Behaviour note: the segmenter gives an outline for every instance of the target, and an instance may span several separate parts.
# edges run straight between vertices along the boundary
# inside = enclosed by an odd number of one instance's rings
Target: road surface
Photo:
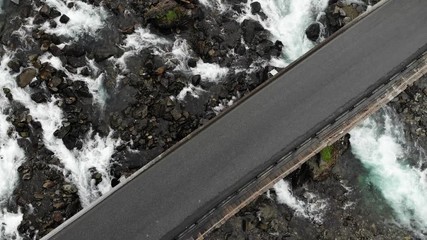
[[[273,81],[236,106],[232,110],[218,118],[206,128],[165,156],[151,167],[116,190],[95,206],[87,210],[79,217],[67,222],[48,237],[52,239],[69,240],[120,239],[172,239],[222,200],[251,179],[266,167],[341,114],[348,107],[353,105],[369,92],[392,75],[416,55],[425,50],[427,41],[427,0],[390,0],[350,28],[325,44],[314,52],[289,68]]]

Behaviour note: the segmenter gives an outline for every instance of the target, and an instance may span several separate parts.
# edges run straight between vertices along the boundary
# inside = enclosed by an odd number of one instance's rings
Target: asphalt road
[[[427,42],[427,0],[390,0],[381,7],[329,42],[227,113],[147,170],[111,194],[106,199],[87,211],[76,220],[67,222],[63,229],[48,236],[52,239],[71,240],[118,239],[171,239],[202,216],[210,209],[290,149],[294,148],[299,141],[312,134],[342,113],[348,107],[353,105],[364,95],[392,75],[418,53],[424,50]]]

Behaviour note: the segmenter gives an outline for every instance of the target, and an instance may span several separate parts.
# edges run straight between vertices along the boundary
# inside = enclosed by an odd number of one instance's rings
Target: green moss
[[[171,23],[172,22],[176,21],[178,17],[178,15],[174,10],[170,10],[166,13],[165,17],[167,22]]]
[[[333,147],[332,146],[329,146],[325,147],[325,148],[321,150],[320,154],[321,158],[322,161],[329,162],[332,160],[333,151]]]

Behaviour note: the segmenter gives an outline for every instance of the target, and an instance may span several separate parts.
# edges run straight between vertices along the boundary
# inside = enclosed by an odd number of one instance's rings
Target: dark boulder
[[[45,4],[44,4],[39,11],[40,15],[41,15],[46,18],[49,18],[50,16],[51,10],[49,6]]]
[[[242,22],[241,27],[243,31],[243,36],[244,40],[247,44],[251,44],[252,42],[252,41],[259,31],[263,31],[264,29],[262,25],[257,21],[250,19],[246,19]]]
[[[41,14],[36,14],[33,21],[33,24],[42,24],[46,21],[46,17],[45,19]]]
[[[67,15],[63,14],[60,18],[59,21],[64,24],[68,23],[70,20],[70,19]]]
[[[102,62],[113,56],[119,56],[123,54],[123,50],[115,46],[108,46],[108,45],[110,44],[106,44],[107,46],[103,47],[96,48],[94,53],[94,57],[96,62]]]
[[[312,41],[317,41],[318,37],[319,38],[321,30],[321,27],[319,23],[312,23],[306,30],[305,32],[308,39]]]
[[[193,58],[190,58],[187,63],[190,68],[193,68],[197,66],[197,59]]]
[[[50,18],[56,18],[60,16],[61,16],[61,12],[60,12],[56,9],[51,9],[50,14]]]
[[[67,63],[74,68],[78,68],[82,67],[86,65],[86,61],[84,57],[68,57],[67,59]]]
[[[41,92],[36,92],[38,93],[34,93],[31,95],[31,99],[37,103],[42,103],[47,102],[47,98],[45,94]]]
[[[251,13],[253,14],[257,14],[261,12],[261,4],[258,2],[253,2],[250,4],[251,8]]]
[[[199,75],[195,75],[191,77],[191,81],[194,86],[196,86],[200,85],[201,80],[201,76]]]
[[[8,65],[8,67],[12,69],[13,72],[18,73],[20,71],[21,63],[18,61],[20,60],[14,59],[10,61],[9,61],[7,65]]]

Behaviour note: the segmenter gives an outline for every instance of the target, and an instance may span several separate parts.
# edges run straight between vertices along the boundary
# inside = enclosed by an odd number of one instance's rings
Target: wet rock
[[[53,205],[54,209],[62,209],[67,205],[63,202],[55,202]]]
[[[61,212],[59,211],[54,211],[53,214],[52,218],[55,222],[59,223],[63,221],[63,217]]]
[[[196,86],[200,85],[201,80],[201,76],[199,75],[195,75],[191,77],[191,81],[194,86]]]
[[[261,24],[257,21],[249,19],[246,19],[242,22],[241,27],[243,31],[243,36],[244,40],[247,44],[251,44],[252,42],[252,41],[257,34],[257,32],[264,30],[264,29]]]
[[[63,14],[60,18],[59,21],[64,24],[67,24],[70,20],[70,19],[67,15]]]
[[[94,55],[95,61],[98,62],[102,62],[113,56],[118,56],[122,54],[123,52],[122,50],[115,46],[109,46],[107,47],[101,47],[96,49]]]
[[[147,21],[151,22],[159,28],[168,29],[179,26],[184,26],[190,18],[187,9],[180,5],[174,0],[160,0],[159,3],[152,7],[146,12],[144,16]]]
[[[305,32],[308,39],[312,41],[317,41],[318,37],[319,38],[321,30],[321,27],[319,23],[312,23],[306,30]]]
[[[62,78],[58,77],[59,76],[55,76],[53,77],[47,81],[47,85],[49,89],[50,90],[54,92],[57,92],[59,87],[62,83],[63,82]]]
[[[171,112],[171,114],[173,118],[175,121],[181,119],[182,115],[182,111],[180,109],[176,108],[174,108]]]
[[[7,64],[9,68],[11,68],[13,72],[18,73],[20,71],[21,63],[20,64],[19,60],[15,59],[12,59],[12,60],[7,63],[9,64]]]
[[[53,18],[57,18],[57,17],[61,16],[61,11],[60,13],[57,9],[53,8],[54,9],[51,9],[49,17],[53,19]]]
[[[86,83],[82,81],[74,81],[73,84],[73,88],[76,94],[81,97],[88,98],[92,98],[93,96],[90,92],[90,91]]]
[[[46,21],[46,17],[45,19],[41,14],[36,14],[38,15],[35,15],[33,22],[33,24],[42,24]]]
[[[267,223],[276,218],[277,218],[277,213],[276,209],[275,209],[270,205],[264,204],[259,207],[259,212],[258,210],[257,214],[262,221],[263,222]]]
[[[42,92],[39,92],[31,94],[31,99],[37,103],[42,103],[47,102],[47,96]]]
[[[74,68],[78,68],[82,67],[86,65],[86,61],[84,57],[68,57],[67,59],[67,63]]]
[[[49,50],[52,55],[55,56],[60,56],[62,52],[60,48],[56,45],[52,43],[49,46]]]
[[[40,15],[46,18],[49,18],[50,16],[51,9],[50,8],[48,5],[44,4],[40,9],[39,11]]]
[[[197,59],[193,58],[190,58],[187,63],[190,68],[193,68],[197,66]]]
[[[163,65],[162,67],[160,67],[155,70],[155,74],[158,75],[163,75],[165,73],[166,69]]]
[[[253,14],[257,14],[261,12],[261,4],[258,2],[252,2],[250,5],[251,9],[251,13]]]
[[[76,186],[72,184],[66,184],[62,186],[63,191],[67,193],[68,194],[73,194],[77,193],[78,190]]]
[[[81,210],[81,205],[78,199],[77,199],[72,202],[72,203],[68,205],[65,212],[66,218],[69,218],[75,214],[80,210]]]
[[[27,86],[36,76],[37,74],[37,70],[32,68],[26,68],[17,78],[17,83],[19,87],[23,88]]]
[[[13,100],[13,95],[12,97],[11,90],[8,88],[3,88],[3,91],[7,99],[8,98],[10,101]]]
[[[148,106],[145,105],[141,107],[136,109],[132,114],[133,117],[137,119],[139,119],[146,118],[148,114]]]
[[[44,194],[39,192],[35,192],[33,196],[35,197],[33,198],[37,201],[41,201],[40,200],[44,199]]]
[[[85,49],[81,47],[73,45],[67,45],[63,48],[63,52],[65,56],[69,56],[78,57],[84,56],[86,53]]]
[[[27,181],[31,179],[32,178],[32,174],[30,173],[25,173],[22,178],[22,180],[27,180]]]
[[[49,189],[55,186],[56,184],[56,183],[50,180],[46,180],[43,184],[43,188],[48,189]]]

